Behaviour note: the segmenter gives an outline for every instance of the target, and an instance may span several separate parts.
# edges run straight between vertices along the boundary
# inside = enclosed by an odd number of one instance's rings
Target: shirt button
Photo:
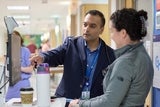
[[[81,88],[84,86],[80,85],[80,89]]]

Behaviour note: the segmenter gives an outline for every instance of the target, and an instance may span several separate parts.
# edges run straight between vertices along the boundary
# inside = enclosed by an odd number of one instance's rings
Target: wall
[[[3,22],[0,22],[0,87],[2,87],[3,86],[5,82],[5,78],[3,77],[5,77],[4,75],[5,73],[8,74],[4,71],[5,59],[4,55],[6,55],[6,47],[7,49],[6,45],[7,37],[7,32],[6,27],[5,27]],[[1,89],[0,92],[2,92],[2,94],[0,94],[0,100],[4,100],[2,101],[4,101],[5,91],[6,87],[5,87]],[[0,105],[1,105],[1,101],[0,101]]]
[[[0,22],[0,64],[4,64],[4,55],[6,55],[6,51],[7,47],[6,48],[7,36],[7,31],[6,27],[5,27],[3,22]]]

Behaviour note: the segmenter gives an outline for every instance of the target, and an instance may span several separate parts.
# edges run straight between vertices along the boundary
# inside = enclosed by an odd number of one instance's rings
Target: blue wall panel
[[[153,103],[152,101],[153,105],[152,103],[153,107],[160,107],[160,89],[153,87]]]
[[[153,87],[152,101],[152,107],[160,107],[160,89]],[[156,19],[155,21],[156,17],[156,11],[157,13],[156,6],[156,0],[154,0],[154,29],[153,34],[154,32],[153,36],[154,34],[153,41],[156,42],[160,42],[160,29],[156,29],[155,25],[156,27],[155,23],[156,25]],[[158,11],[160,11],[159,9]]]

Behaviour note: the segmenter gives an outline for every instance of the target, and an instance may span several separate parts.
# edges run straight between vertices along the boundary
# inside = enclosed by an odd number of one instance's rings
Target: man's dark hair
[[[85,16],[89,14],[92,15],[96,16],[96,15],[100,16],[101,20],[102,23],[100,24],[102,24],[101,27],[104,27],[105,23],[105,18],[103,14],[103,13],[98,10],[89,10],[85,15]]]

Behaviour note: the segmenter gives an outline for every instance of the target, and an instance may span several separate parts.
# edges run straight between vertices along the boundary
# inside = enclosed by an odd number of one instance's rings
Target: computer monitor
[[[21,78],[21,69],[20,71],[21,67],[20,59],[21,51],[21,45],[20,41],[21,43],[20,37],[16,36],[12,36],[12,33],[15,28],[19,26],[18,25],[13,17],[9,17],[5,16],[4,18],[5,26],[6,24],[8,38],[7,45],[7,69],[9,72],[9,85],[12,86],[18,82]]]

